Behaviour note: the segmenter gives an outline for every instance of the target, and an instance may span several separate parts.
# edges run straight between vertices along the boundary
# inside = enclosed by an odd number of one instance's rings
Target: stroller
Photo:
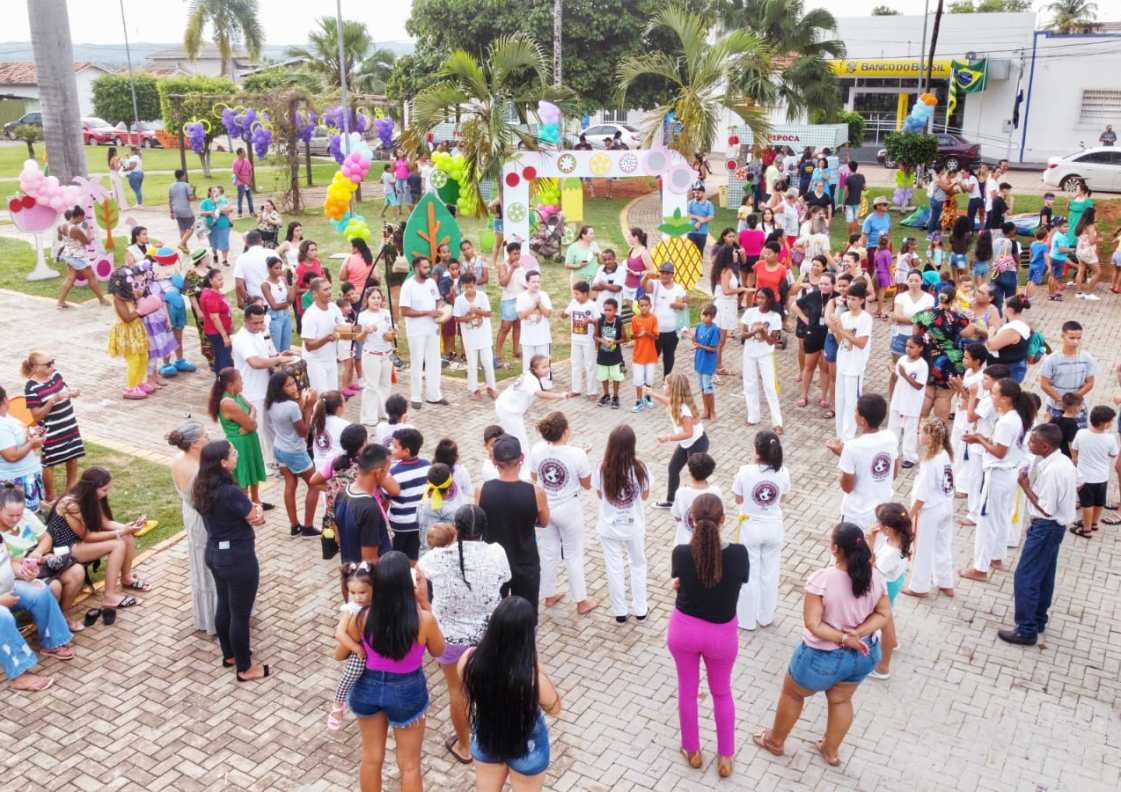
[[[560,255],[564,230],[564,214],[558,210],[548,213],[538,210],[538,223],[529,241],[529,248],[539,260],[557,259]]]

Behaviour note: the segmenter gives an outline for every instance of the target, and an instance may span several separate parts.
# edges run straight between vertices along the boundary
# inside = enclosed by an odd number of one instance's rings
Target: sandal
[[[470,764],[474,761],[472,756],[465,757],[458,753],[454,749],[455,744],[457,741],[457,737],[454,733],[445,739],[444,744],[447,749],[458,762],[462,764]]]
[[[781,757],[785,755],[782,748],[775,749],[768,739],[769,730],[764,729],[752,735],[752,740],[755,745],[767,751],[773,755]]]
[[[102,609],[101,617],[102,615],[102,620],[105,626],[111,626],[115,623],[117,616],[117,612],[116,608],[106,607]]]
[[[1101,519],[1101,523],[1107,525],[1113,526],[1117,525],[1121,525],[1121,517],[1111,517],[1103,516]]]
[[[54,649],[42,649],[43,653],[56,659],[65,661],[72,660],[75,656],[75,652],[73,648],[67,645],[63,645]]]
[[[270,675],[270,666],[266,664],[262,666],[263,670],[263,674],[259,677],[243,678],[240,671],[235,674],[236,678],[239,683],[246,682],[259,681],[268,678]]]
[[[152,588],[151,584],[141,579],[134,578],[131,582],[123,583],[122,586],[125,589],[134,591],[145,592],[150,591]],[[146,532],[151,529],[146,529],[145,532]]]
[[[1073,525],[1069,528],[1069,532],[1077,536],[1084,538],[1089,538],[1093,535],[1091,529],[1077,525]]]
[[[830,409],[826,409],[823,414],[823,418],[827,419],[831,419],[835,418],[836,414],[834,410]]]
[[[102,616],[102,608],[91,608],[86,613],[82,623],[85,628],[92,627]]]
[[[341,729],[343,724],[343,717],[345,710],[345,705],[335,704],[329,713],[327,720],[327,727],[329,730],[336,731]]]

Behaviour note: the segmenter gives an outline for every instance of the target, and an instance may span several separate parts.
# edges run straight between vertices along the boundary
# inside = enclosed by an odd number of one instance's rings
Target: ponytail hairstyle
[[[399,424],[407,412],[408,408],[408,402],[401,394],[392,394],[387,398],[385,404],[386,418],[388,425],[394,425]]]
[[[33,351],[28,354],[27,358],[20,363],[20,371],[23,377],[30,377],[32,371],[39,360],[47,357],[46,353],[38,351]]]
[[[351,562],[343,565],[341,570],[344,587],[351,581],[361,582],[373,588],[373,566],[367,561],[362,561],[357,563]]]
[[[208,404],[208,413],[214,421],[219,421],[220,404],[226,391],[241,376],[235,367],[226,367],[219,371],[211,388]]]
[[[471,585],[466,576],[464,560],[463,541],[478,541],[482,539],[487,527],[487,517],[485,511],[476,504],[467,504],[460,507],[454,515],[454,525],[456,532],[456,536],[461,577],[467,588],[471,590]]]
[[[1006,306],[1011,308],[1017,313],[1021,313],[1031,307],[1031,303],[1029,299],[1025,294],[1017,293],[1006,301]]]
[[[647,247],[647,235],[645,231],[638,227],[630,227],[630,232],[631,236],[638,240],[643,247]]]
[[[847,572],[850,577],[853,597],[862,597],[870,591],[872,580],[872,553],[866,542],[863,532],[859,526],[849,522],[841,522],[833,529],[832,542],[838,549],[846,564]]]
[[[345,401],[341,393],[337,390],[331,390],[323,394],[318,400],[314,409],[310,429],[312,435],[318,444],[321,435],[325,434],[326,424],[327,415],[336,415],[340,407],[344,405]]]
[[[875,518],[883,526],[894,532],[899,540],[899,550],[904,558],[909,558],[911,554],[911,548],[914,538],[911,519],[905,505],[893,502],[879,504],[875,511]]]
[[[455,441],[449,438],[443,438],[437,444],[433,453],[432,462],[434,464],[438,463],[446,465],[452,471],[458,463],[459,455],[458,447]]]
[[[719,528],[725,518],[722,503],[719,497],[710,493],[706,493],[697,497],[691,506],[688,518],[693,530],[689,545],[698,580],[704,589],[711,589],[718,585],[722,577],[722,554],[720,533]]]
[[[1022,422],[1022,431],[1016,441],[1018,445],[1022,443],[1024,437],[1033,425],[1036,411],[1035,404],[1031,399],[1029,393],[1023,390],[1019,383],[1009,377],[1000,379],[997,383],[1000,393],[1012,401],[1013,408],[1018,414]]]
[[[952,461],[954,456],[950,440],[950,434],[944,421],[935,415],[930,415],[922,425],[922,430],[926,432],[929,439],[928,444],[924,450],[924,459],[931,459],[941,450],[945,450]]]
[[[538,431],[546,442],[553,444],[559,443],[568,429],[569,425],[566,417],[563,412],[557,411],[553,411],[542,418],[537,424]]]
[[[363,424],[351,424],[344,428],[340,436],[340,443],[343,453],[339,455],[332,461],[331,466],[333,472],[342,472],[357,462],[358,455],[366,445],[368,438],[368,431]]]
[[[778,472],[783,467],[783,449],[779,437],[773,431],[762,431],[757,433],[754,439],[754,445],[757,461],[763,466]]]

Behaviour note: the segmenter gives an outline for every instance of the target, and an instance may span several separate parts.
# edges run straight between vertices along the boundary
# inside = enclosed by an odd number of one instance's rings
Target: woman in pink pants
[[[736,608],[741,587],[748,579],[748,557],[744,545],[732,543],[721,549],[720,528],[725,519],[720,497],[705,493],[695,500],[690,511],[693,533],[690,543],[673,548],[671,573],[677,590],[675,607],[668,628],[667,645],[676,665],[679,685],[678,700],[682,753],[692,768],[699,769],[704,765],[699,743],[698,714],[699,663],[704,658],[716,723],[719,776],[728,777],[732,771],[732,758],[735,753],[735,708],[731,687],[732,670],[738,651]]]

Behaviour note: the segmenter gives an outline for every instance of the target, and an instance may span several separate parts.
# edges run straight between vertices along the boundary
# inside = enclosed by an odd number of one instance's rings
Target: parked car
[[[118,142],[118,135],[122,132],[98,117],[84,117],[81,119],[83,143],[87,145],[93,144],[100,145],[111,145]]]
[[[953,171],[966,166],[975,166],[980,160],[980,145],[968,141],[952,133],[935,133],[938,143],[938,151],[935,158],[935,163],[941,164]],[[886,148],[877,151],[877,159],[885,168],[896,168],[894,160],[888,159]]]
[[[139,122],[139,130],[133,124],[129,124],[127,130],[124,122],[117,124],[115,143],[121,146],[128,146],[135,145],[150,148],[163,146],[156,137],[156,132],[164,127],[161,121]]]
[[[4,124],[3,129],[4,136],[9,139],[14,139],[14,134],[15,128],[21,125],[29,125],[42,127],[42,116],[40,112],[30,112],[25,114],[18,119]]]
[[[638,132],[635,128],[625,124],[613,123],[591,125],[580,132],[594,148],[605,148],[607,141],[612,139],[617,132],[622,132],[621,140],[629,149],[641,148],[641,140]]]
[[[1047,167],[1041,175],[1041,179],[1047,186],[1073,192],[1082,181],[1096,191],[1105,192],[1121,192],[1121,150],[1113,147],[1095,147],[1062,157],[1053,157],[1048,160]]]

